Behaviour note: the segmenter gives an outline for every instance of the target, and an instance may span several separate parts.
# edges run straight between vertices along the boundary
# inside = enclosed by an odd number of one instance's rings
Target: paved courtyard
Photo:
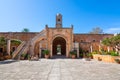
[[[95,60],[89,61],[85,61],[81,59],[42,59],[39,61],[19,61],[11,62],[13,61],[0,62],[0,80],[120,80],[120,65],[115,63],[108,63],[96,61]]]

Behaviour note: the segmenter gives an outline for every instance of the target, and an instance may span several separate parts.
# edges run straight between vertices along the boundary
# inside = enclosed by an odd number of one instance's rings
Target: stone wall
[[[48,43],[47,41],[48,45],[48,49],[51,50],[51,55],[52,57],[52,53],[53,41],[55,38],[60,37],[64,38],[66,42],[66,55],[68,58],[69,54],[70,49],[71,50],[73,42],[73,28],[46,28],[47,32],[47,39]]]
[[[99,51],[100,47],[99,49],[100,46],[106,50],[107,50],[106,47],[106,46],[101,45],[101,41],[105,38],[109,38],[115,35],[111,34],[74,34],[74,41],[79,43],[80,48],[83,48],[81,49],[86,50],[90,52],[91,51],[90,47],[92,46],[92,51]],[[110,47],[110,49],[111,49],[111,48]]]
[[[17,39],[23,41],[28,41],[34,37],[34,36],[38,34],[38,32],[0,32],[0,37],[4,37],[10,39],[8,38],[13,39]]]
[[[73,48],[73,46],[71,46],[73,41],[78,42],[80,47],[81,48],[85,50],[86,50],[90,51],[90,47],[92,44],[93,51],[98,50],[99,50],[100,41],[104,39],[105,38],[109,38],[113,36],[113,34],[73,34],[72,29],[72,28],[61,29],[49,28],[47,30],[47,40],[48,41],[44,43],[45,45],[43,46],[46,46],[46,43],[48,44],[47,46],[50,50],[51,48],[52,40],[54,40],[54,38],[60,35],[64,35],[62,36],[66,39],[67,43],[68,50],[66,51],[70,51],[71,48]],[[28,33],[24,32],[0,32],[0,37],[4,37],[8,39],[17,39],[23,41],[28,41],[37,35],[39,32],[26,32]],[[40,48],[38,47],[34,50],[37,51],[36,53],[40,52],[38,51],[40,50],[36,50]],[[106,46],[105,47],[106,49]]]

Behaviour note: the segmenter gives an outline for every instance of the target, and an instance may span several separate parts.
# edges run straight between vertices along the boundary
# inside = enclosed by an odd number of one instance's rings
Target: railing
[[[30,42],[27,42],[23,47],[21,51],[19,52],[19,56],[21,56],[23,54],[27,54],[28,50],[29,50],[29,46]]]
[[[45,30],[42,30],[41,32],[34,37],[31,41],[34,41],[41,36],[45,36]]]
[[[20,58],[20,57],[23,53],[26,54],[27,54],[27,53],[29,49],[30,41],[33,45],[36,40],[37,39],[42,36],[43,36],[47,35],[45,34],[45,30],[44,30],[42,31],[29,41],[27,42],[23,41],[17,48],[13,53],[13,57],[11,58],[15,59],[18,58],[16,59]]]
[[[27,42],[23,41],[17,48],[13,53],[12,59],[13,58],[14,59],[18,54],[25,44]]]

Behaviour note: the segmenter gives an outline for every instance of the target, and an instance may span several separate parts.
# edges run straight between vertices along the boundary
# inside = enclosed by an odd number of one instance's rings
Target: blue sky
[[[74,26],[74,33],[87,33],[91,31],[93,27],[100,27],[106,33],[119,33],[120,31],[120,0],[0,0],[0,32],[21,32],[23,28],[27,28],[32,32],[39,32],[43,29],[44,29],[46,24],[51,27],[55,27],[55,17],[57,13],[61,13],[63,16],[63,26],[66,27],[70,27],[71,24],[75,25]]]

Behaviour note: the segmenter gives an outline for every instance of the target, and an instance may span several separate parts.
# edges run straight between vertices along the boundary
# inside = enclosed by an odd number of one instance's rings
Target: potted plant
[[[85,60],[88,61],[92,60],[91,59],[91,53],[87,53],[85,56]]]
[[[30,54],[27,55],[28,60],[30,60]]]
[[[46,50],[43,51],[43,55],[44,54],[46,59],[48,59],[50,55],[49,56],[50,52],[47,48]]]
[[[76,58],[76,54],[77,54],[75,50],[71,51],[70,50],[70,54],[73,60],[74,59]]]
[[[23,60],[24,60],[24,59],[26,55],[24,52],[23,55],[22,53],[20,59]]]

